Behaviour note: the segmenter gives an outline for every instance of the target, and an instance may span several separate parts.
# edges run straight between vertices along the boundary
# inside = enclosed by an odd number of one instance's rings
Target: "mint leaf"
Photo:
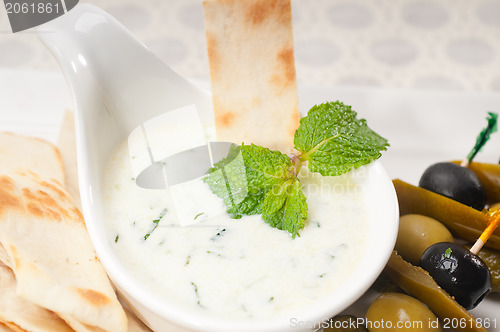
[[[262,210],[262,206],[265,196],[274,186],[294,177],[293,171],[293,167],[289,158],[285,155],[278,151],[272,151],[266,148],[254,145],[243,145],[239,147],[235,145],[231,147],[228,156],[217,163],[209,171],[209,175],[203,179],[210,187],[213,193],[224,199],[224,202],[227,207],[227,211],[234,218],[239,218],[243,215],[261,214]]]
[[[308,115],[300,120],[300,125],[295,134],[294,139],[295,149],[301,152],[300,161],[308,161],[308,167],[310,171],[319,173],[325,176],[334,176],[343,174],[379,158],[382,150],[386,150],[388,143],[386,139],[380,136],[369,128],[364,119],[357,119],[357,113],[349,106],[337,101],[316,105],[309,110]]]
[[[249,192],[257,192],[263,189],[266,191],[270,190],[273,186],[285,180],[294,178],[293,167],[289,157],[286,155],[278,151],[272,151],[266,148],[252,144],[248,145],[242,144],[241,150],[247,173],[246,173],[248,181],[251,184]]]
[[[269,191],[265,197],[262,209],[262,218],[273,227],[277,228],[281,230],[285,230],[292,234],[293,239],[298,235],[299,230],[304,229],[304,223],[307,217],[308,207],[307,208],[306,198],[302,191],[302,187],[297,177],[293,180],[289,180],[278,184]]]
[[[212,168],[207,171],[209,175],[204,177],[203,179],[210,187],[211,191],[219,197],[222,198],[225,204],[229,208],[239,204],[244,201],[248,194],[246,176],[246,171],[240,146],[232,145],[227,157],[214,164]],[[237,210],[233,212],[228,212],[233,214],[237,214]]]
[[[226,204],[228,206],[227,211],[233,218],[238,219],[242,217],[242,215],[247,215],[262,214],[262,206],[265,196],[265,192],[264,191],[256,193],[247,193],[247,196],[242,200],[238,202],[230,205]]]
[[[265,195],[263,204],[262,208],[263,214],[269,215],[274,213],[281,209],[285,202],[287,198],[289,188],[293,181],[294,180],[288,180],[276,185]]]

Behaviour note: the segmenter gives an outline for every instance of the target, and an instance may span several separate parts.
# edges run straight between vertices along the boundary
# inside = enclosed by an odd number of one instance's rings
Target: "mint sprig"
[[[227,157],[215,164],[209,171],[204,180],[210,187],[213,193],[223,199],[229,214],[234,218],[239,218],[243,215],[261,214],[263,220],[273,227],[288,231],[294,239],[304,227],[308,210],[305,196],[298,176],[303,163],[307,162],[310,172],[317,172],[324,176],[337,176],[359,167],[379,158],[388,145],[387,140],[377,134],[368,127],[365,120],[357,118],[357,114],[348,106],[338,101],[316,105],[309,111],[307,116],[301,119],[299,128],[295,131],[294,142],[295,148],[300,154],[289,157],[283,153],[252,144],[250,145],[232,146]]]
[[[336,176],[348,172],[352,169],[368,164],[381,156],[380,151],[385,150],[388,145],[388,141],[370,129],[364,119],[357,119],[357,113],[348,106],[338,101],[326,103],[312,107],[306,116],[300,120],[300,125],[295,134],[294,139],[295,149],[301,152],[300,161],[308,161],[308,167],[311,172],[317,172],[324,176]]]
[[[228,208],[227,211],[234,218],[239,218],[243,215],[262,214],[262,206],[265,200],[267,193],[276,186],[288,180],[294,179],[293,166],[289,157],[278,151],[272,151],[266,148],[252,144],[248,145],[243,144],[242,146],[233,145],[230,149],[228,156],[217,163],[209,171],[209,176],[203,178],[209,185],[213,193],[223,199],[225,204]]]

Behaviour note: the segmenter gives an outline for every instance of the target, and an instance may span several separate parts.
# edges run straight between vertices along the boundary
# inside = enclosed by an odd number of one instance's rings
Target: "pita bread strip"
[[[287,152],[293,147],[293,139],[294,133],[299,124],[298,102],[294,56],[291,5],[289,0],[213,0],[204,2],[204,16],[214,109],[216,121],[217,139],[221,141],[231,141],[237,143],[252,143]]]
[[[5,322],[4,324],[0,323],[0,331],[3,332],[5,328],[5,332],[13,332],[11,331],[18,332],[30,332],[21,328],[14,323],[12,322]]]
[[[89,326],[80,322],[72,317],[72,316],[59,313],[57,314],[70,326],[76,331],[81,332],[106,332],[106,331],[100,328],[93,326]]]
[[[0,265],[0,321],[15,330],[45,332],[69,332],[73,331],[63,320],[54,313],[40,307],[19,297],[16,293],[16,281],[13,273],[8,267]]]
[[[79,191],[76,150],[76,142],[74,118],[74,114],[70,111],[66,111],[61,127],[58,141],[58,145],[65,171],[65,187],[73,199],[74,203],[81,209],[80,195]]]
[[[141,320],[130,311],[127,309],[125,309],[128,321],[128,332],[152,332],[152,330],[147,327]]]
[[[0,332],[16,332],[16,331],[10,328],[6,325],[2,323],[0,323]]]
[[[62,161],[60,154],[57,148],[50,143],[42,139],[23,136],[5,132],[0,132],[0,174],[13,174],[11,173],[25,174],[30,173],[42,179],[49,179],[54,180],[64,186],[64,173]]]
[[[58,144],[64,166],[66,187],[76,204],[80,201],[77,166],[76,149],[76,141],[74,119],[74,113],[70,111],[66,111],[60,131],[59,143]],[[151,332],[151,330],[139,319],[123,305],[128,321],[128,332]]]
[[[126,318],[106,275],[95,255],[79,210],[74,206],[70,197],[56,182],[41,181],[28,175],[10,178],[16,186],[9,194],[19,199],[12,209],[0,216],[0,240],[9,255],[17,281],[17,291],[20,296],[49,310],[72,317],[83,324],[98,327],[108,331],[126,331]]]
[[[47,143],[43,142],[45,149],[39,148],[39,141],[15,135],[2,135],[9,139],[10,144],[24,148],[21,152],[6,149],[0,150],[4,154],[0,154],[0,242],[8,254],[17,282],[17,292],[19,296],[51,311],[70,316],[85,325],[98,327],[108,331],[127,331],[126,316],[102,267],[96,256],[86,230],[81,214],[61,184],[63,173],[58,153],[47,153]],[[31,166],[43,164],[44,172],[36,173],[27,168],[26,160],[18,163],[22,172],[2,163],[4,159],[16,159],[4,153],[10,153],[20,158],[24,155],[30,155]]]
[[[7,252],[0,242],[0,262],[9,267],[11,267],[10,260],[9,256],[8,256]],[[0,265],[2,265],[1,263]]]

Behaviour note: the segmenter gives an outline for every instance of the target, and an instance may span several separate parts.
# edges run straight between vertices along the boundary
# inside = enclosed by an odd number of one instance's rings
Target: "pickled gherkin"
[[[405,261],[394,251],[389,260],[384,272],[407,293],[427,305],[438,318],[442,319],[463,321],[468,323],[457,327],[460,331],[480,331],[485,332],[486,330],[475,319],[469,312],[462,307],[448,294],[442,289],[426,271]]]
[[[396,178],[393,183],[397,193],[401,215],[412,214],[421,214],[436,219],[442,223],[457,237],[473,243],[488,225],[489,217],[487,213],[479,211],[451,199],[422,188],[414,186]],[[500,226],[493,233],[484,246],[494,249],[500,250]]]

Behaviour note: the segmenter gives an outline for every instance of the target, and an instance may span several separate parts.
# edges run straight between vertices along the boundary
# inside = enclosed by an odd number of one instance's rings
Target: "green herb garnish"
[[[210,187],[213,193],[223,199],[229,214],[235,219],[245,215],[262,214],[262,219],[273,227],[288,231],[294,239],[304,227],[308,209],[305,196],[298,176],[303,163],[307,162],[307,166],[310,171],[319,173],[324,176],[335,176],[343,174],[379,158],[382,150],[386,150],[388,142],[369,128],[365,120],[356,118],[357,114],[351,107],[337,101],[314,106],[300,122],[300,127],[295,131],[294,142],[295,148],[299,153],[290,157],[278,151],[272,151],[266,148],[252,144],[250,145],[232,146],[227,157],[215,164],[209,171],[204,180]]]
[[[448,259],[450,258],[452,253],[452,249],[451,248],[447,248],[445,251],[444,256],[444,258]]]
[[[351,107],[338,102],[317,105],[311,108],[306,116],[300,120],[300,125],[295,134],[294,139],[295,149],[301,152],[300,161],[308,161],[308,167],[310,171],[319,173],[324,176],[336,176],[346,173],[355,168],[368,164],[381,156],[380,151],[385,150],[388,145],[387,140],[378,135],[367,126],[366,120],[356,118],[357,114]]]
[[[202,213],[199,213],[195,216],[193,220],[197,220],[196,219],[204,214],[204,212],[200,212]]]
[[[211,241],[216,241],[223,236],[224,232],[226,232],[226,229],[225,228],[221,230],[211,238]]]
[[[198,286],[193,282],[191,282],[192,287],[193,286],[195,294],[198,300],[197,299],[197,303],[200,307],[204,308],[205,307],[201,304],[200,299],[200,298],[198,290]]]
[[[158,227],[159,223],[161,220],[165,215],[168,211],[168,209],[164,208],[160,214],[157,219],[153,220],[153,226],[151,230],[144,236],[144,240],[147,240],[148,238],[154,230]]]

